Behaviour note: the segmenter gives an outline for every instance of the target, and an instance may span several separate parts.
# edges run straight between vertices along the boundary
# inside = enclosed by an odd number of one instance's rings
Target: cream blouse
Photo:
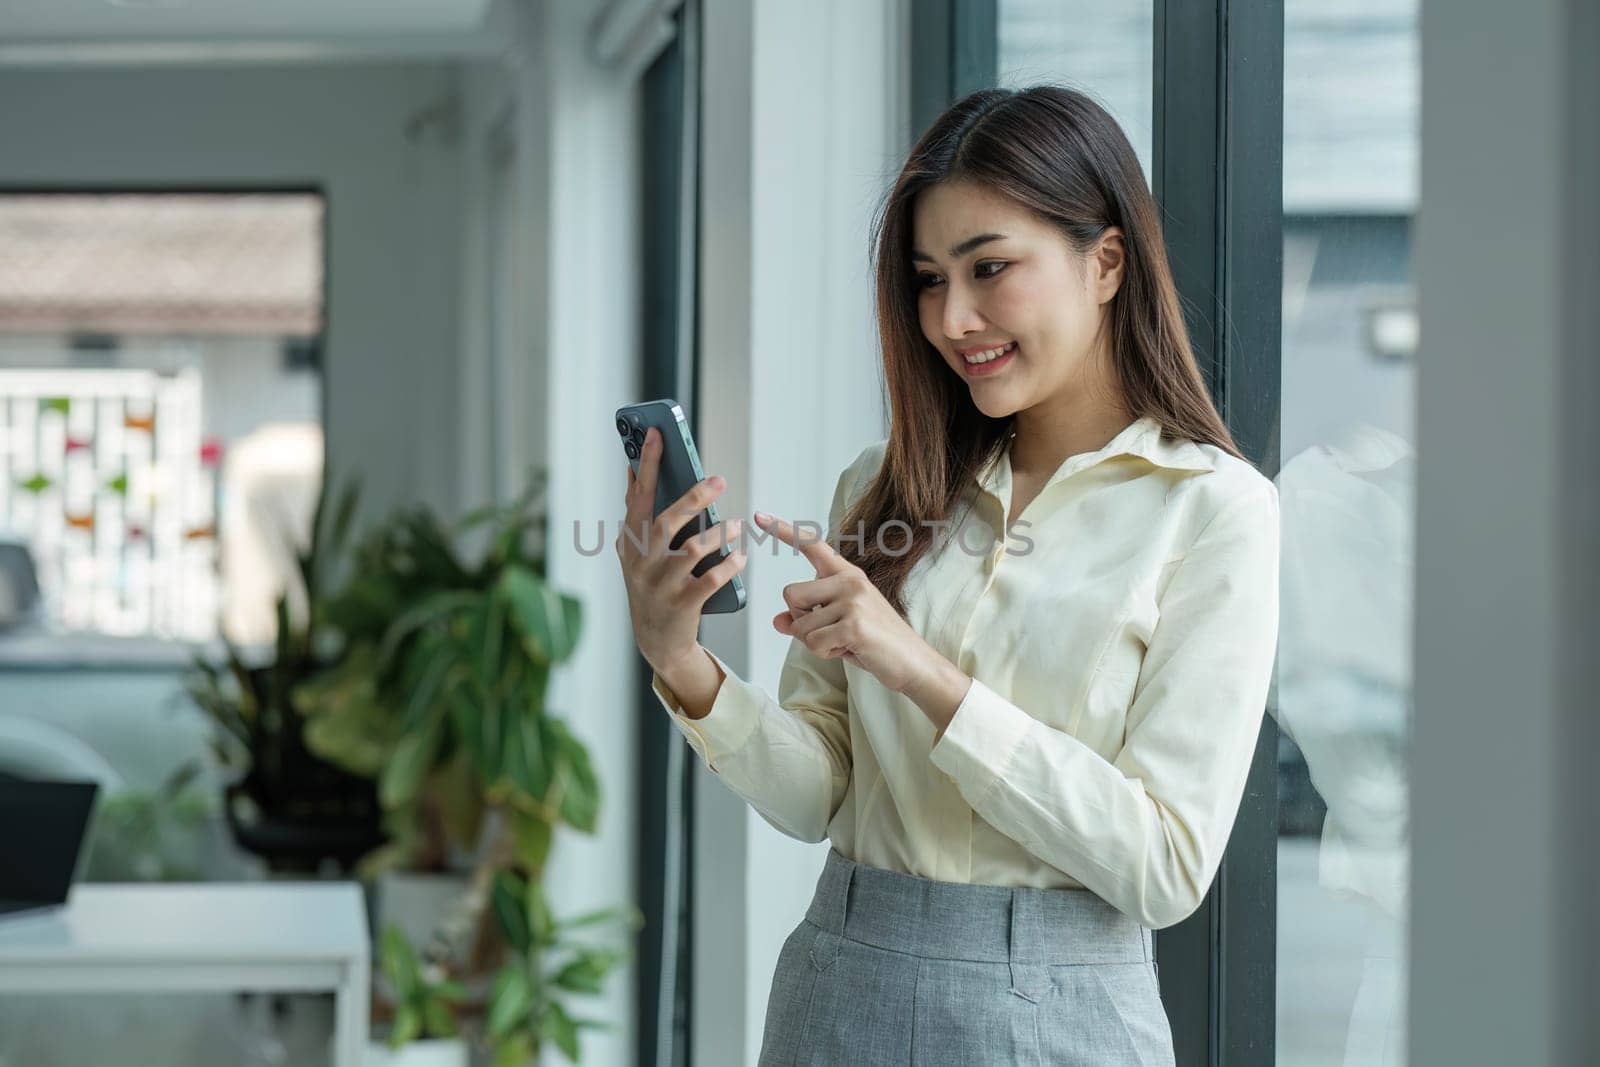
[[[657,674],[652,688],[699,757],[774,827],[802,841],[823,841],[863,864],[945,881],[1021,886],[1087,888],[1152,929],[1174,924],[1197,909],[1220,863],[1252,761],[1274,664],[1278,623],[1279,507],[1275,484],[1251,466],[1210,445],[1162,438],[1157,421],[1142,416],[1097,451],[1067,457],[1006,533],[1012,478],[1008,448],[965,492],[945,538],[918,562],[905,586],[908,621],[931,645],[974,679],[942,738],[917,705],[854,664],[820,658],[794,639],[778,679],[777,700],[718,661],[726,676],[706,717],[690,720]],[[879,470],[886,441],[866,448],[840,476],[830,510],[829,531]],[[902,544],[903,529],[884,533],[885,545]]]

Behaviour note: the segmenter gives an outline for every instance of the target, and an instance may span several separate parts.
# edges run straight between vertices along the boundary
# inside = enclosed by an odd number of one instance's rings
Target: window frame
[[[699,227],[700,0],[686,0],[673,16],[676,31],[670,43],[643,74],[640,86],[641,338],[641,395],[693,400],[698,383]],[[635,988],[636,1034],[635,1063],[657,1067],[688,1067],[692,1049],[694,929],[693,925],[694,785],[688,744],[661,712],[651,685],[653,670],[635,656],[638,720],[636,892],[644,922],[636,946]],[[668,976],[664,935],[668,921],[674,925],[676,949]],[[663,988],[671,989],[671,1019],[661,1019]],[[698,432],[695,404],[687,405],[692,432]]]

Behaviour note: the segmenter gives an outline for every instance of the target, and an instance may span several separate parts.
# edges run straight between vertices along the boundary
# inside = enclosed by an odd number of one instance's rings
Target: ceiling
[[[499,0],[0,0],[0,66],[212,60],[273,60],[337,58],[356,56],[447,56],[492,51]]]

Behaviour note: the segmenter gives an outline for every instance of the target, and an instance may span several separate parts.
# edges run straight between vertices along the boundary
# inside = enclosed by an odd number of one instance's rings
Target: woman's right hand
[[[704,602],[745,566],[746,554],[737,549],[697,578],[692,572],[698,561],[739,537],[743,524],[738,517],[704,530],[673,550],[670,546],[675,536],[724,491],[725,482],[714,474],[691,488],[658,516],[652,516],[662,446],[659,429],[651,427],[642,446],[637,477],[629,466],[624,526],[615,543],[627,591],[635,640],[646,661],[660,674],[667,674],[672,666],[699,652],[698,631]]]

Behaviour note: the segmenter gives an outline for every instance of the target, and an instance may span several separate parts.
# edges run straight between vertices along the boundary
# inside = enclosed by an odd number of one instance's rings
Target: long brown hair
[[[1125,252],[1124,278],[1109,307],[1109,350],[1125,404],[1134,417],[1153,416],[1167,436],[1208,443],[1243,458],[1213,403],[1190,346],[1152,197],[1130,143],[1115,121],[1091,98],[1067,87],[1041,86],[1020,90],[985,89],[961,99],[935,121],[914,147],[875,223],[877,312],[890,412],[890,431],[882,467],[841,520],[842,531],[866,531],[860,540],[841,539],[841,551],[864,571],[902,615],[908,573],[933,544],[936,523],[947,520],[965,488],[1004,448],[1013,418],[990,418],[977,409],[967,388],[921,333],[912,265],[912,216],[917,196],[936,183],[964,179],[1010,199],[1060,229],[1076,253],[1084,256],[1109,226],[1122,228]],[[893,555],[881,550],[873,533],[895,519],[910,525],[912,543],[906,548],[903,533],[883,536]]]

